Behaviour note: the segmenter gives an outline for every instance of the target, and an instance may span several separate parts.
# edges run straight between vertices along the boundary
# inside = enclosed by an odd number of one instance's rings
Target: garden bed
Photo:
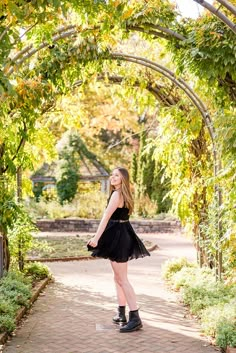
[[[47,285],[51,278],[48,268],[44,265],[34,263],[36,264],[27,265],[24,274],[17,271],[7,273],[0,281],[0,344],[4,344],[9,336],[13,332],[20,321],[38,297],[40,293],[45,287]]]
[[[232,353],[236,347],[236,285],[232,283],[220,281],[216,281],[214,271],[206,267],[200,268],[184,259],[176,259],[166,262],[163,268],[163,275],[172,289],[180,292],[181,301],[189,308],[190,313],[199,319],[203,333],[210,338],[212,342],[219,346],[223,352]]]
[[[36,261],[44,262],[59,261],[65,261],[82,260],[91,259],[90,253],[87,249],[87,241],[91,238],[91,234],[89,235],[80,235],[72,236],[68,235],[64,236],[54,236],[50,235],[46,237],[37,237],[37,247],[32,250],[28,253],[27,261],[33,262]],[[145,246],[151,251],[157,247],[149,241],[144,241]]]

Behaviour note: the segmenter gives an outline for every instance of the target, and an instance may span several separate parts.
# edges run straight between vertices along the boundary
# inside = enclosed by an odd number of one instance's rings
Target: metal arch
[[[214,162],[214,173],[215,177],[218,173],[217,162],[217,152],[215,144],[215,135],[213,126],[212,121],[206,107],[201,100],[197,95],[186,82],[182,79],[177,79],[174,73],[170,70],[159,64],[145,58],[127,54],[121,53],[111,53],[109,58],[116,60],[123,60],[128,61],[145,66],[153,70],[158,72],[170,80],[182,90],[184,91],[189,98],[199,111],[208,130],[212,142]],[[12,58],[11,63],[17,66],[21,65],[25,61],[39,51],[49,45],[47,42],[42,42],[37,49],[30,45],[24,48]],[[68,27],[63,27],[53,36],[52,41],[54,43],[61,39],[70,37],[78,32],[77,31],[74,26],[66,26]],[[14,72],[14,67],[12,65],[5,74],[9,75]]]
[[[192,0],[194,1],[200,5],[208,10],[219,19],[227,26],[236,34],[236,24],[233,22],[225,15],[215,7],[204,0]],[[222,5],[226,7],[231,13],[235,15],[236,9],[232,4],[230,4],[226,1],[217,1],[221,4],[219,7]]]
[[[232,14],[236,16],[236,6],[235,6],[230,2],[226,0],[215,0],[219,3],[229,10]]]
[[[178,79],[172,71],[157,63],[151,61],[145,58],[140,57],[122,53],[110,53],[110,59],[117,60],[123,60],[135,63],[140,65],[145,66],[159,73],[164,76],[170,80],[183,91],[184,91],[189,98],[199,111],[201,113],[202,119],[204,123],[208,130],[211,139],[212,145],[213,158],[214,166],[214,176],[217,176],[220,169],[220,159],[218,159],[218,155],[215,142],[215,136],[213,124],[207,109],[201,100],[197,95],[186,82],[182,78]],[[19,53],[11,60],[11,64],[15,63],[15,67],[11,66],[4,74],[9,75],[14,71],[14,69],[36,53],[49,45],[47,42],[42,42],[37,49],[31,45],[25,48]],[[78,33],[76,29],[73,27],[68,28],[68,26],[58,31],[53,37],[52,43],[55,43],[62,38],[66,38]],[[221,191],[218,186],[215,184],[214,192],[218,199],[218,206],[220,207],[222,202],[221,199]],[[222,260],[221,253],[219,253],[219,259],[221,256],[221,260],[219,262],[219,269],[218,273],[219,277],[221,276]],[[108,61],[109,57],[103,59]]]
[[[208,130],[211,139],[213,152],[214,164],[214,175],[217,176],[218,172],[218,164],[217,151],[215,143],[215,133],[212,121],[206,107],[199,97],[183,79],[177,79],[175,75],[172,71],[157,63],[151,61],[145,58],[139,57],[132,55],[121,53],[111,53],[111,58],[117,60],[122,60],[132,62],[149,68],[153,70],[158,72],[170,80],[183,91],[184,91],[191,101],[201,114],[203,120],[205,125]]]

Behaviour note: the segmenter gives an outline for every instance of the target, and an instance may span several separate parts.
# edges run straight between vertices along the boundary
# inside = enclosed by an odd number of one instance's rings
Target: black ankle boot
[[[141,319],[140,319],[138,310],[134,310],[136,311],[130,311],[129,314],[129,319],[128,323],[124,326],[120,328],[120,331],[121,333],[130,332],[136,331],[142,328],[142,324]]]
[[[119,324],[122,323],[127,323],[127,320],[125,314],[125,306],[119,306],[118,309],[117,314],[113,319],[113,323]]]

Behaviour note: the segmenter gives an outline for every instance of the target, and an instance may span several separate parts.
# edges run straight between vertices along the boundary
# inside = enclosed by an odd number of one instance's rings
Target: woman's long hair
[[[121,176],[122,183],[121,184],[121,193],[124,199],[124,205],[129,209],[129,213],[130,215],[133,211],[134,207],[134,203],[130,188],[130,180],[128,170],[122,167],[116,167],[118,168],[114,168],[114,170],[118,170],[120,172]],[[110,195],[115,189],[110,183]]]

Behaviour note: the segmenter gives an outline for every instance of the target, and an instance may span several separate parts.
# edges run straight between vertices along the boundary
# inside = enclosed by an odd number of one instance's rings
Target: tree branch
[[[16,158],[21,148],[24,147],[26,141],[24,136],[22,136],[22,137],[17,148],[15,153],[11,160],[13,162]],[[25,122],[23,122],[24,127],[23,132],[26,133],[27,131],[27,127]],[[1,171],[4,173],[9,169],[9,164]]]
[[[1,42],[3,38],[10,28],[10,25],[8,25],[1,34],[0,36],[0,40]]]

